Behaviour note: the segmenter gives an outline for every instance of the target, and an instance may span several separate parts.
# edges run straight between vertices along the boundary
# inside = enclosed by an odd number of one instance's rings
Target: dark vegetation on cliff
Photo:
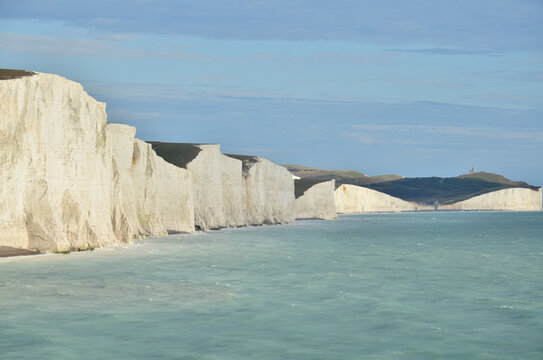
[[[7,80],[20,78],[25,76],[29,76],[36,75],[34,74],[36,73],[23,70],[5,69],[0,69],[0,80]]]
[[[241,160],[243,165],[242,164],[243,174],[247,174],[250,169],[254,164],[258,162],[258,158],[257,156],[243,155],[227,154],[223,154],[225,155],[232,158],[236,159]]]
[[[308,189],[317,184],[331,180],[329,179],[297,179],[294,181],[295,191],[295,197],[296,199],[303,195]]]
[[[347,171],[325,170],[295,165],[285,165],[289,171],[307,181],[316,180],[336,179],[336,188],[343,184],[350,184],[369,188],[408,201],[432,205],[436,203],[447,204],[458,202],[480,195],[494,191],[510,188],[527,188],[536,190],[540,188],[520,181],[512,181],[500,175],[487,172],[479,172],[448,178],[433,177],[417,178],[403,178],[397,175],[387,175],[370,177],[356,171]]]
[[[197,144],[189,143],[175,143],[153,142],[149,142],[152,146],[155,153],[166,161],[172,164],[182,168],[186,168],[188,163],[195,159],[202,150]]]

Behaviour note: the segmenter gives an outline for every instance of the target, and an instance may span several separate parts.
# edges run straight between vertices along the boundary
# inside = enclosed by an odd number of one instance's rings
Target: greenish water
[[[534,213],[445,212],[343,216],[337,221],[307,221],[285,226],[264,226],[191,235],[150,238],[132,245],[74,254],[0,260],[0,359],[411,359],[543,359],[543,212]]]

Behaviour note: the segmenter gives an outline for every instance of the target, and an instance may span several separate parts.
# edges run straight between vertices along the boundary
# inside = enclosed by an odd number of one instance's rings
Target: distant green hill
[[[344,183],[360,185],[360,186],[370,184],[399,179],[402,179],[403,177],[396,175],[368,176],[358,171],[344,170],[326,170],[317,168],[313,168],[300,165],[282,165],[285,167],[293,174],[303,179],[319,179],[326,180],[335,179],[338,186]]]
[[[477,179],[489,182],[502,184],[503,185],[508,185],[516,187],[527,187],[531,186],[525,182],[517,181],[513,181],[508,179],[501,175],[495,174],[488,172],[474,172],[476,173],[461,175],[455,178],[464,179]]]
[[[444,205],[461,201],[490,192],[513,187],[528,188],[535,190],[539,188],[520,181],[513,181],[502,176],[487,172],[480,172],[448,178],[433,177],[411,178],[406,178],[396,175],[368,176],[362,173],[354,171],[326,170],[295,165],[284,165],[289,171],[307,181],[314,180],[336,179],[336,188],[343,184],[348,184],[366,187],[408,201],[432,205],[436,202]]]
[[[418,178],[409,178],[367,185],[366,187],[403,199],[407,201],[412,201],[423,204],[433,204],[437,201],[441,204],[448,204],[465,200],[475,196],[490,192],[508,188],[517,187],[536,189],[538,188],[522,182],[513,182],[505,178],[506,181],[499,182],[487,181],[475,176],[466,176],[464,177],[442,178],[438,177]]]

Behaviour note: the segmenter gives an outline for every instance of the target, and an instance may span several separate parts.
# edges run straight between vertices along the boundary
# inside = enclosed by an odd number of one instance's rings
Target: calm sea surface
[[[0,359],[403,359],[543,359],[543,212],[533,213],[445,212],[343,216],[337,221],[307,221],[285,226],[265,226],[188,235],[149,238],[131,245],[74,254],[0,260]]]

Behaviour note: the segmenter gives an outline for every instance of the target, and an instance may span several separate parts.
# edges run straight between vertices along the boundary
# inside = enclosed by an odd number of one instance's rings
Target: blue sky
[[[25,69],[58,74],[81,83],[90,94],[108,104],[109,121],[136,125],[139,137],[146,140],[220,143],[224,152],[261,155],[279,163],[295,163],[330,169],[355,169],[371,175],[395,173],[407,176],[454,176],[467,171],[472,166],[542,186],[543,180],[543,2],[527,0],[432,1],[410,0],[372,1],[282,1],[84,1],[0,1],[0,67]]]

